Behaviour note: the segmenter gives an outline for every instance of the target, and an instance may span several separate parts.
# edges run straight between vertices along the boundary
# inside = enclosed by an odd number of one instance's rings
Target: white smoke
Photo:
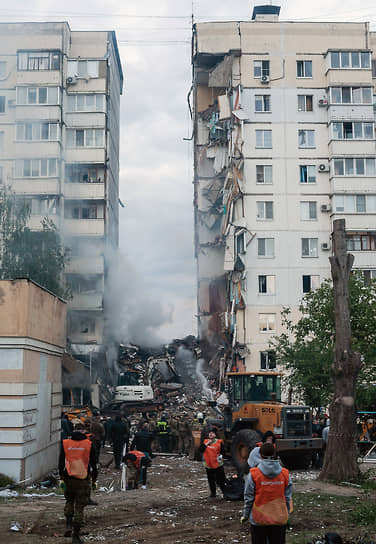
[[[196,372],[196,373],[198,377],[204,394],[207,396],[208,400],[214,400],[213,397],[213,393],[209,386],[209,385],[208,381],[206,377],[203,373],[203,366],[205,362],[204,359],[200,359],[197,361]]]

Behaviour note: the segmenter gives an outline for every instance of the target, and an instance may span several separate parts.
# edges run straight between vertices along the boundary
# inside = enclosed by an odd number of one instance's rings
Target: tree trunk
[[[356,418],[354,400],[354,395],[357,378],[362,364],[360,354],[351,350],[351,332],[349,294],[349,277],[354,260],[354,256],[347,253],[345,235],[345,219],[334,220],[333,229],[333,255],[330,259],[333,282],[334,294],[335,326],[335,349],[333,369],[334,394],[329,407],[330,423],[329,438],[326,450],[323,467],[319,477],[322,480],[347,481],[356,480],[359,475],[357,460],[358,454],[356,432]]]

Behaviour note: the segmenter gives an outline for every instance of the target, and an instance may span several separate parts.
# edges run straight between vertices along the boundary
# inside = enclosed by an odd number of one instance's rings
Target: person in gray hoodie
[[[251,524],[252,544],[285,544],[285,532],[291,505],[292,489],[292,484],[288,469],[282,468],[275,456],[275,450],[272,444],[266,443],[260,447],[261,461],[257,467],[251,468],[246,479],[244,497],[244,508],[241,523],[245,523],[248,519]]]
[[[250,453],[247,461],[250,468],[256,467],[261,461],[260,451],[260,447],[265,443],[269,443],[274,445],[275,448],[275,436],[273,432],[269,430],[263,434],[262,438],[262,442],[257,444],[255,448],[252,449]]]

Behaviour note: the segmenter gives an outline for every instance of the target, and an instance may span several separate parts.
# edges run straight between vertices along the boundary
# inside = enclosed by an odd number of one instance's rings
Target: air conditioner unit
[[[270,77],[266,75],[262,75],[264,76],[261,76],[260,80],[262,84],[268,84],[270,81]]]
[[[321,249],[324,251],[329,251],[331,249],[330,244],[331,243],[325,242],[321,244]]]
[[[319,163],[318,170],[320,172],[328,172],[330,171],[329,164],[325,163],[321,163],[320,165]]]
[[[77,77],[75,76],[70,76],[66,78],[66,84],[67,86],[72,85],[76,83],[77,83]]]
[[[318,105],[321,107],[327,107],[328,105],[328,101],[326,97],[324,97],[318,100]]]
[[[322,212],[330,212],[332,208],[331,207],[331,206],[327,204],[322,204],[320,208]]]

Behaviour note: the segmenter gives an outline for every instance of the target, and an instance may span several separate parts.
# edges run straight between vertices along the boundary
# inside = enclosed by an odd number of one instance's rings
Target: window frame
[[[257,256],[260,258],[275,258],[275,238],[269,237],[271,238],[261,237],[257,239]],[[262,241],[264,245],[264,254],[260,253],[260,249],[261,243]],[[270,250],[272,250],[272,253],[270,253]]]
[[[303,294],[305,294],[317,289],[320,287],[320,276],[316,274],[312,274],[310,275],[302,275],[302,290]],[[307,289],[305,285],[306,282],[307,284],[307,280],[305,280],[305,278],[309,278],[309,288]],[[312,278],[316,278],[317,282],[316,286],[312,284],[316,283],[316,279],[313,283]]]
[[[298,112],[313,112],[313,95],[302,94],[298,94],[297,96],[298,100]],[[303,101],[299,99],[304,99],[304,107],[302,108],[299,107],[299,102]],[[310,110],[308,107],[306,106],[310,106]]]
[[[270,221],[274,219],[274,201],[256,201],[256,209],[257,213],[256,214],[257,220],[268,221]]]
[[[332,139],[337,140],[375,140],[375,129],[374,122],[370,121],[332,121],[331,134]],[[372,131],[372,136],[368,137],[365,134],[367,128]],[[359,125],[361,129],[361,136],[356,136],[359,135]],[[345,125],[351,125],[351,131],[349,131],[349,127]],[[335,129],[338,124],[338,130]],[[351,137],[347,136],[348,134],[351,134]]]
[[[17,106],[60,106],[60,88],[57,86],[21,86],[16,87],[16,102]],[[41,95],[41,91],[46,88],[46,102],[40,101]],[[20,99],[21,89],[26,91],[26,99],[24,103]],[[36,97],[35,102],[30,101],[31,91],[36,91]],[[56,101],[52,100],[51,96],[53,88],[55,90],[57,96]]]
[[[104,113],[106,112],[105,101],[105,93],[71,93],[67,95],[67,107],[66,112],[73,112]],[[94,97],[94,109],[88,109],[87,104],[87,97]],[[76,106],[78,106],[78,99],[83,97],[85,105],[84,109],[80,109]],[[75,108],[71,109],[69,102],[73,97],[75,104]],[[98,109],[97,102],[99,97],[101,97],[102,104],[100,109]]]
[[[298,147],[304,149],[309,148],[307,149],[312,149],[316,148],[315,141],[315,130],[313,129],[298,129]],[[303,136],[303,133],[306,133],[304,137],[305,140],[306,138],[307,144],[300,143]],[[312,145],[310,145],[310,139],[312,139]]]
[[[255,144],[255,148],[260,149],[272,149],[272,130],[270,129],[255,129],[255,138],[256,140]],[[257,136],[260,135],[262,134],[262,145],[258,145],[258,140],[261,139]],[[267,138],[266,137],[267,134],[269,138],[269,133],[270,135],[270,145],[266,145],[267,141],[266,143]]]
[[[372,87],[366,86],[352,86],[348,85],[338,86],[335,85],[330,87],[330,91],[329,95],[331,104],[346,105],[351,104],[372,105],[373,101],[373,92]],[[344,93],[344,89],[349,89],[349,93],[350,101],[344,101],[343,98]],[[361,102],[354,99],[355,90],[360,89]],[[334,91],[340,91],[341,99],[339,102],[334,100]],[[365,101],[366,95],[366,91],[369,91],[369,101]]]
[[[60,71],[62,62],[61,63],[62,55],[61,50],[41,50],[43,49],[36,50],[17,50],[17,71]],[[43,59],[48,59],[48,67],[41,67],[44,63]],[[26,60],[26,67],[21,68],[21,64],[24,64],[24,60]],[[21,61],[21,55],[25,55],[27,57]],[[58,57],[58,68],[55,62]],[[31,67],[36,65],[39,67]],[[39,56],[37,55],[39,52]]]
[[[265,274],[261,274],[259,275],[258,276],[258,294],[261,295],[275,295],[275,280],[276,276],[274,275]],[[265,288],[265,290],[261,289]]]
[[[360,70],[371,69],[371,51],[351,50],[336,50],[334,51],[329,51],[329,67],[332,69],[341,70],[345,69],[346,70],[350,69],[353,70]],[[334,55],[338,55],[339,62],[337,66],[333,66],[333,59]],[[368,65],[363,67],[363,58],[366,58],[362,55],[368,55]],[[359,63],[358,65],[353,65],[354,54],[357,54]],[[348,63],[343,61],[346,55],[348,55]],[[344,66],[343,64],[348,64]]]
[[[313,69],[312,60],[306,59],[302,59],[304,60],[297,60],[296,63],[296,78],[303,79],[312,79],[313,77]],[[308,70],[308,72],[310,71],[310,75],[306,75],[307,74],[307,67],[310,66],[310,70]],[[299,71],[300,72],[305,75],[300,75],[299,76]],[[300,69],[301,66],[301,71]]]
[[[80,58],[76,59],[67,59],[67,77],[75,77],[79,79],[88,79],[99,78],[99,59],[89,59]],[[80,66],[85,62],[86,64],[86,69],[85,74],[80,71]],[[96,62],[95,70],[88,70],[89,64],[87,63],[92,63],[92,67]]]
[[[274,350],[264,350],[259,352],[260,354],[260,369],[263,370],[274,370],[277,368],[276,359],[276,351]],[[271,358],[275,359],[271,362],[270,360]],[[265,358],[264,361],[264,365],[263,362],[263,357]],[[271,354],[273,354],[273,357],[271,357]]]
[[[255,113],[270,113],[272,112],[271,105],[271,95],[269,94],[257,94],[254,96],[255,100]],[[261,102],[261,109],[257,109],[257,104]],[[261,101],[259,100],[257,99],[261,99]]]
[[[270,60],[265,60],[255,59],[253,62],[253,77],[256,79],[261,79],[261,77],[265,76],[270,77]],[[260,75],[256,75],[256,66],[258,62],[260,65],[257,70],[257,72],[260,71]]]
[[[319,246],[319,242],[318,238],[309,238],[303,237],[305,238],[301,238],[301,257],[304,258],[318,258],[319,254],[318,248]],[[306,241],[308,244],[308,254],[305,254],[305,249],[304,247]],[[313,254],[314,250],[316,254]]]
[[[303,221],[317,221],[318,217],[317,210],[317,201],[300,201],[300,220]],[[308,215],[305,218],[304,215]]]
[[[316,165],[310,165],[307,164],[303,165],[299,165],[299,179],[300,179],[299,183],[302,184],[310,184],[315,183],[317,182],[316,169]],[[314,181],[310,180],[311,177],[312,179],[312,174],[309,174],[309,169],[314,169]],[[305,182],[304,180],[305,177]]]
[[[34,159],[16,159],[14,167],[15,178],[25,179],[34,178],[55,178],[59,176],[59,160],[56,158],[44,158],[46,159],[39,158]],[[25,172],[25,163],[28,162],[30,163],[29,167],[30,175],[25,175],[23,172],[23,175],[18,175],[18,169],[22,165],[17,165],[17,162],[23,163],[22,170]],[[35,164],[38,160],[38,174],[33,175]],[[42,161],[46,161],[45,175],[43,175]],[[54,168],[51,170],[52,161],[56,162]]]
[[[259,333],[267,333],[276,332],[276,314],[274,313],[259,313],[259,321],[258,319],[259,327]],[[266,328],[264,329],[261,328],[261,324],[263,320],[265,320]]]
[[[101,128],[81,127],[79,128],[68,128],[67,133],[66,140],[67,148],[73,149],[78,148],[101,148],[105,147],[105,129]],[[102,133],[102,142],[100,145],[96,145],[96,133]],[[83,141],[82,145],[77,145],[78,138],[77,134],[83,132]],[[89,131],[92,131],[92,145],[87,145],[87,141],[89,140]],[[72,142],[74,142],[72,146],[69,140],[71,134],[73,138]]]
[[[60,124],[57,122],[49,121],[45,121],[36,121],[16,123],[15,125],[16,131],[16,136],[15,141],[20,142],[60,142]],[[47,124],[48,136],[47,138],[42,137],[44,128]],[[27,129],[29,131],[31,126],[31,138],[26,138]],[[55,129],[56,126],[56,138],[51,137],[51,135]],[[39,132],[39,137],[34,137],[36,130]],[[23,136],[20,137],[21,129],[23,129]]]
[[[334,176],[343,177],[376,177],[376,157],[332,157],[333,165],[333,172]],[[348,173],[348,166],[350,165],[350,161],[352,161],[352,173]],[[358,173],[360,164],[363,164],[362,169],[363,173]],[[373,168],[371,173],[370,169],[370,163],[373,159]],[[339,173],[342,171],[344,173]]]
[[[263,185],[272,185],[273,183],[273,169],[272,165],[256,165],[256,184]],[[262,181],[258,181],[261,179],[262,177]]]

